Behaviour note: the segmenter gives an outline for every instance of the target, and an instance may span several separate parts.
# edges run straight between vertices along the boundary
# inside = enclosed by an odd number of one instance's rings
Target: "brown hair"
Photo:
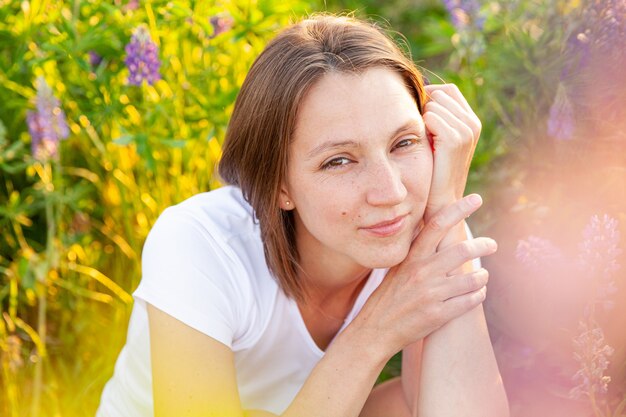
[[[270,41],[251,67],[238,96],[225,138],[222,158],[219,164],[219,173],[224,181],[240,187],[246,200],[250,203],[260,224],[266,262],[286,295],[301,301],[306,299],[306,291],[298,277],[299,263],[296,245],[293,213],[279,208],[279,196],[288,161],[288,153],[299,104],[311,86],[325,74],[332,72],[359,73],[373,67],[389,68],[402,76],[421,113],[423,108],[425,95],[422,76],[414,64],[382,30],[372,24],[351,17],[326,15],[313,16],[287,28]]]

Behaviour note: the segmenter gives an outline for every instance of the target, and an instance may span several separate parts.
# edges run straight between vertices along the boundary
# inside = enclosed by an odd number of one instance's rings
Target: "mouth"
[[[381,237],[385,237],[394,235],[398,233],[402,230],[408,216],[408,213],[397,217],[393,219],[387,221],[381,222],[369,227],[360,228],[368,233]]]

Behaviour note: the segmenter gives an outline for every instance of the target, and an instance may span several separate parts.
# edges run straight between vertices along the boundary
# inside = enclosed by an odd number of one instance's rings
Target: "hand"
[[[423,116],[427,131],[431,137],[434,152],[433,173],[430,192],[424,216],[425,222],[440,210],[451,203],[460,199],[464,192],[472,157],[480,135],[481,123],[455,84],[443,84],[441,85],[429,85],[424,88],[431,99],[426,103]]]
[[[408,255],[402,263],[390,269],[382,283],[372,294],[350,326],[355,326],[355,331],[364,333],[370,342],[378,344],[376,351],[390,356],[411,343],[423,338],[449,321],[476,307],[485,299],[488,274],[484,268],[473,272],[447,275],[469,260],[494,253],[498,247],[494,240],[483,237],[467,240],[437,252],[437,246],[449,230],[480,207],[482,201],[478,195],[474,194],[460,200],[442,210],[429,220],[422,231],[413,242]],[[473,196],[478,201],[472,202]]]

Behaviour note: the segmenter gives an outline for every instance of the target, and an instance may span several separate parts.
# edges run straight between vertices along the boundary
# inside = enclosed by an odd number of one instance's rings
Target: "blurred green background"
[[[597,2],[542,0],[479,1],[400,0],[323,1],[314,0],[136,1],[24,1],[0,0],[0,308],[0,351],[1,363],[0,416],[93,416],[104,384],[112,374],[114,362],[123,344],[134,290],[140,279],[140,257],[144,238],[163,209],[197,193],[220,187],[214,170],[237,92],[254,58],[278,29],[314,11],[349,12],[393,29],[393,35],[411,54],[431,83],[452,82],[458,85],[483,122],[483,132],[474,158],[468,191],[481,191],[489,203],[471,226],[481,233],[489,230],[511,210],[533,209],[532,196],[521,187],[528,172],[557,172],[560,155],[574,154],[587,125],[576,125],[574,96],[563,91],[579,91],[565,75],[582,59],[576,43],[591,18],[584,12]],[[142,27],[157,48],[159,81],[130,84],[126,47],[137,27]],[[379,380],[399,374],[398,356],[389,363]],[[34,138],[46,130],[45,123],[52,123],[53,142]],[[612,209],[623,223],[623,206],[619,200]]]

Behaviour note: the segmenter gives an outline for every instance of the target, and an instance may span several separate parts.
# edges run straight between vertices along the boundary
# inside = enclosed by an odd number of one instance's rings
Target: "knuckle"
[[[457,249],[458,253],[462,258],[466,258],[471,256],[472,251],[470,245],[468,241],[465,241],[457,245]]]
[[[439,214],[434,216],[429,220],[428,225],[429,229],[433,231],[439,231],[443,229],[444,222],[443,220],[443,216]]]
[[[480,276],[479,276],[475,274],[470,274],[472,275],[468,275],[465,279],[465,292],[473,291],[479,288],[480,286]]]
[[[431,95],[433,98],[437,98],[437,97],[441,98],[446,93],[442,90],[434,90]]]
[[[473,141],[475,137],[475,133],[474,132],[469,126],[465,125],[464,124],[463,131],[464,129],[464,134],[463,136],[465,140],[465,142],[471,144]]]
[[[442,323],[444,320],[445,316],[445,312],[442,305],[440,303],[436,303],[438,304],[433,305],[430,310],[430,315],[431,319],[434,323],[438,325]]]
[[[475,131],[479,133],[482,129],[482,123],[480,119],[476,116],[473,119],[475,127]]]
[[[422,297],[425,302],[431,302],[434,300],[436,300],[436,293],[433,288],[428,288],[424,290],[422,294]]]
[[[425,110],[423,115],[422,116],[426,125],[430,125],[436,121],[432,101],[429,101],[425,106],[424,110]]]

